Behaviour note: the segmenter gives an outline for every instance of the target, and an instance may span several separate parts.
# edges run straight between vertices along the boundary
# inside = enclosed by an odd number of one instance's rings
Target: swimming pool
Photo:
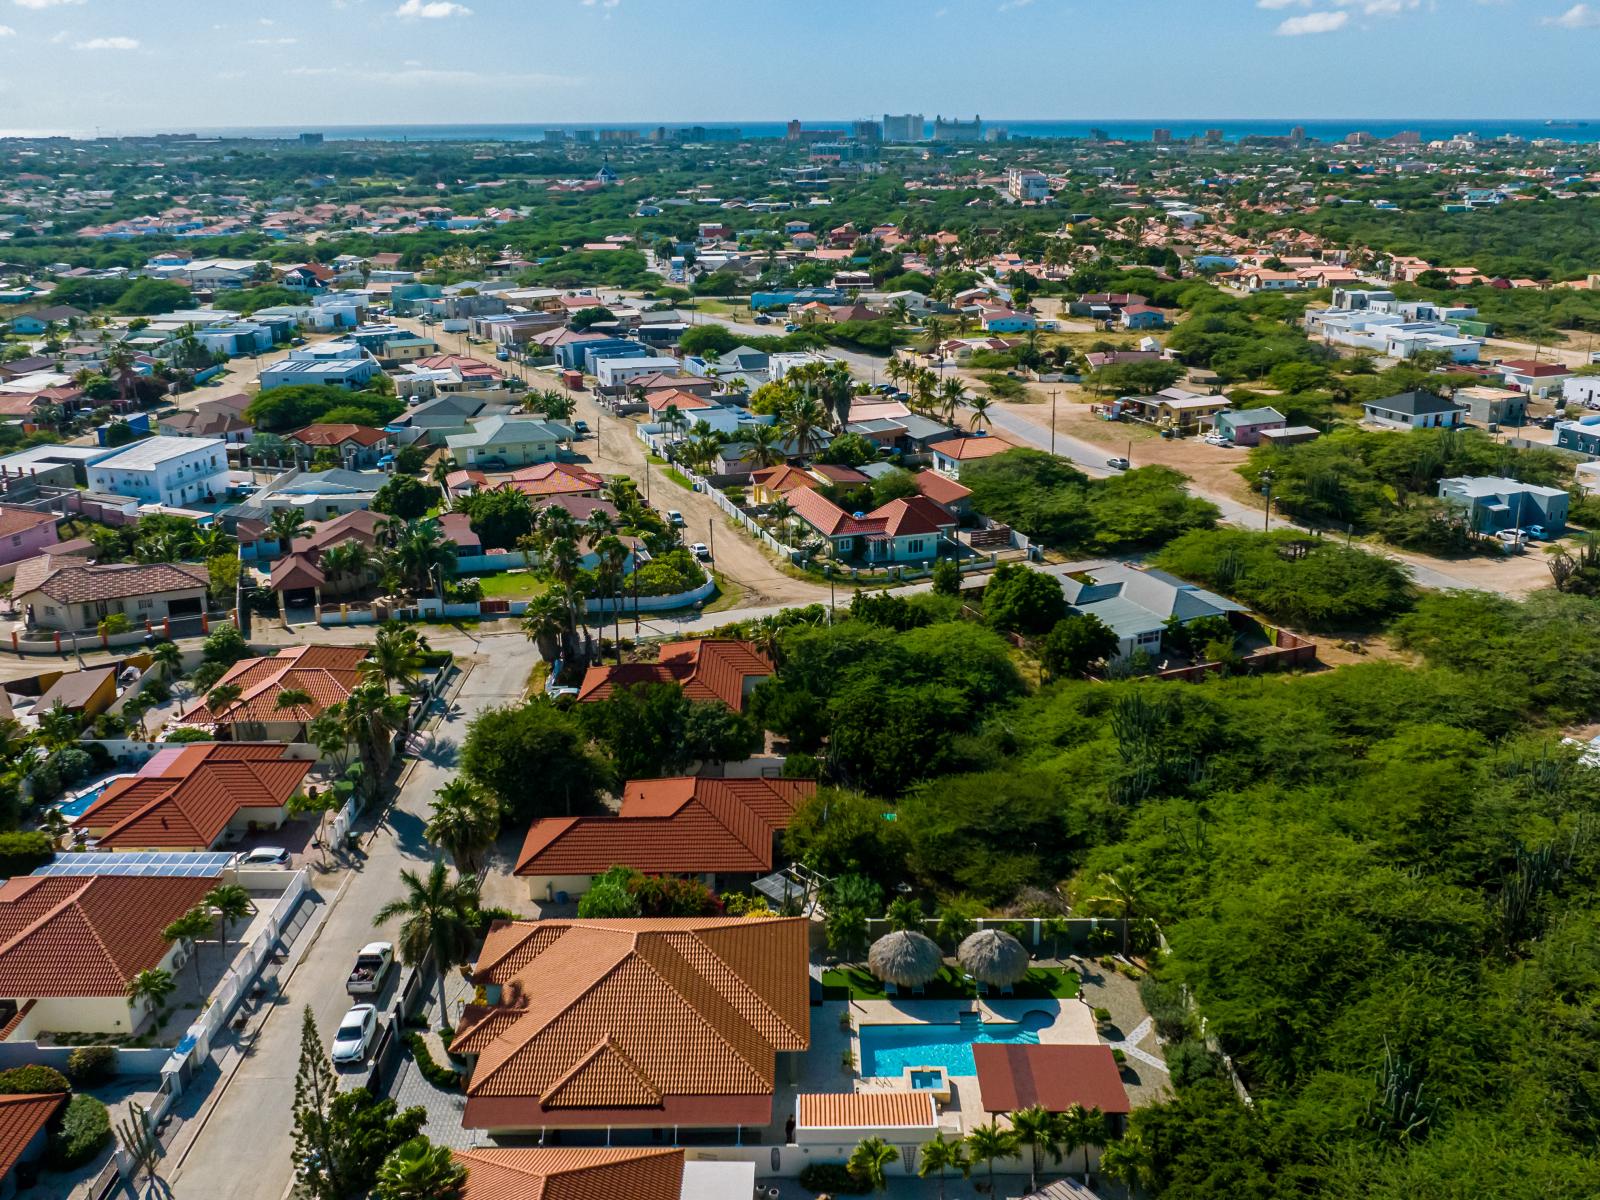
[[[1035,1011],[1016,1023],[993,1022],[987,1023],[883,1025],[862,1025],[859,1030],[861,1054],[861,1076],[866,1077],[901,1077],[908,1068],[920,1066],[942,1066],[950,1076],[973,1076],[976,1072],[971,1046],[976,1042],[1034,1044],[1039,1041],[1038,1032],[1054,1023],[1054,1017]]]
[[[102,784],[76,797],[61,801],[55,807],[69,821],[74,820],[88,810],[99,798],[104,789]]]

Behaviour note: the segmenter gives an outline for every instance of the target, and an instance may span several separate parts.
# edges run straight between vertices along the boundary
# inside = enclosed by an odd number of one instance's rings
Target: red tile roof
[[[797,1126],[808,1129],[937,1128],[938,1121],[932,1093],[927,1091],[884,1091],[853,1093],[804,1094],[797,1095]]]
[[[934,535],[959,523],[937,504],[922,495],[894,499],[868,515],[873,519],[881,519],[884,523],[884,533],[893,537],[922,534]]]
[[[282,722],[288,720],[309,720],[331,705],[343,702],[359,681],[358,667],[368,653],[363,646],[307,645],[284,649],[275,656],[242,660],[233,667],[214,686],[237,684],[243,689],[240,698],[224,715],[213,713],[203,700],[182,714],[178,721],[187,724],[219,724],[229,728],[241,722]],[[276,696],[285,689],[305,690],[313,701],[295,716],[276,708]]]
[[[572,464],[562,463],[545,463],[516,471],[504,486],[533,497],[598,493],[605,485],[603,477]]]
[[[216,743],[190,745],[164,762],[159,758],[138,775],[114,778],[91,807],[73,825],[89,830],[103,849],[211,849],[241,809],[280,809],[298,790],[313,765],[310,761],[285,758],[287,747],[273,744]]]
[[[1075,1104],[1113,1114],[1127,1114],[1131,1107],[1110,1047],[1102,1045],[1032,1045],[1001,1043],[979,1044],[972,1046],[983,1110],[990,1113],[1014,1112],[1037,1104],[1052,1112],[1064,1112]]]
[[[753,471],[750,476],[752,486],[761,488],[768,492],[785,495],[798,488],[814,489],[818,486],[817,479],[801,468],[788,465],[779,465]]]
[[[209,572],[204,565],[184,563],[120,563],[91,565],[81,558],[60,557],[47,553],[21,562],[14,577],[13,595],[19,599],[37,591],[64,604],[169,594],[208,588]]]
[[[682,777],[629,782],[625,787],[618,817],[553,818],[533,822],[514,873],[521,875],[594,875],[620,864],[653,874],[764,873],[772,868],[774,835],[787,828],[796,808],[816,790],[814,781],[755,778],[731,779]]]
[[[915,477],[915,482],[920,494],[940,506],[949,507],[959,503],[971,496],[971,489],[947,476],[935,471],[921,471]]]
[[[774,669],[769,659],[748,643],[730,640],[702,639],[662,645],[658,663],[639,663],[590,667],[586,673],[578,698],[581,703],[607,699],[617,687],[649,683],[679,683],[691,701],[719,700],[736,711],[743,711],[746,679],[772,676]]]
[[[977,437],[973,436],[940,441],[931,448],[936,455],[960,461],[967,461],[984,458],[1004,453],[1016,447],[994,436]]]
[[[1498,365],[1499,369],[1531,377],[1545,377],[1571,374],[1573,369],[1561,364],[1541,362],[1530,360],[1502,360]]]
[[[141,970],[157,966],[170,946],[160,931],[199,902],[219,877],[129,876],[14,876],[0,887],[0,995],[13,998],[124,996],[127,982]]]
[[[348,441],[352,441],[364,447],[375,446],[387,440],[389,435],[382,430],[353,424],[336,423],[311,425],[288,435],[291,439],[311,447],[336,447]]]
[[[67,1093],[49,1094],[25,1094],[0,1096],[0,1179],[6,1178],[38,1135],[68,1100]]]
[[[852,516],[815,490],[795,489],[785,494],[785,498],[796,514],[826,536],[836,537],[882,533],[882,523]]]
[[[779,1051],[801,1051],[809,1046],[808,922],[800,918],[674,918],[647,920],[509,922],[492,926],[471,979],[498,992],[498,1005],[466,1009],[450,1051],[475,1058],[462,1122],[467,1128],[502,1129],[612,1125],[630,1126],[768,1124]]]
[[[678,1149],[638,1148],[519,1148],[485,1147],[452,1152],[454,1159],[468,1170],[467,1179],[460,1200],[680,1200],[685,1153]]]
[[[61,519],[61,515],[51,512],[40,512],[11,505],[0,504],[0,536],[11,536],[23,533],[44,525],[54,526]]]

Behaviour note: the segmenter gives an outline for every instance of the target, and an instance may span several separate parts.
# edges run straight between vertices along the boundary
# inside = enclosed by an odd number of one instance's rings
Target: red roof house
[[[678,683],[690,700],[705,702],[720,701],[736,711],[742,711],[750,693],[761,680],[773,674],[774,667],[767,657],[747,643],[733,640],[701,639],[662,645],[658,663],[626,663],[618,665],[589,667],[579,691],[578,702],[594,702],[607,699],[616,688],[649,683]]]

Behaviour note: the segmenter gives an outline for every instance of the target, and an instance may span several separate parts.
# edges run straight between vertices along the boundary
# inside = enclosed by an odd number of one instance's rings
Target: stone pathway
[[[1156,1056],[1139,1048],[1138,1043],[1142,1042],[1153,1030],[1153,1019],[1147,1016],[1138,1026],[1121,1041],[1112,1041],[1107,1044],[1114,1050],[1122,1050],[1128,1057],[1137,1059],[1166,1073],[1167,1068],[1164,1062]]]

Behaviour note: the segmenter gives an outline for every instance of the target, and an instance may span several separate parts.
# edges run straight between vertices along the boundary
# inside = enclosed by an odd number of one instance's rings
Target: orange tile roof
[[[73,822],[75,826],[89,830],[103,849],[211,849],[241,809],[279,809],[295,794],[313,765],[310,761],[285,758],[287,747],[275,744],[215,743],[190,745],[155,768],[160,773],[120,777],[111,781],[94,804]]]
[[[922,495],[894,499],[872,512],[870,517],[884,521],[884,533],[891,537],[915,535],[933,535],[954,527],[959,523],[940,506]]]
[[[971,496],[971,489],[947,476],[934,471],[921,471],[915,477],[915,482],[920,494],[935,503],[946,507],[960,502]]]
[[[12,878],[0,886],[0,995],[15,998],[124,996],[127,981],[143,969],[155,967],[165,955],[169,944],[159,932],[202,899],[218,879],[168,876],[25,876]]]
[[[597,493],[606,485],[601,476],[572,465],[563,463],[545,463],[517,471],[504,486],[532,497],[563,495],[581,495]]]
[[[453,1152],[453,1156],[468,1172],[461,1200],[680,1200],[685,1157],[682,1150],[647,1148],[516,1148],[488,1147]]]
[[[814,780],[677,778],[631,781],[624,789],[621,810],[617,817],[550,818],[532,823],[514,873],[521,875],[600,874],[617,863],[655,874],[764,873],[772,868],[774,835],[787,828],[796,808],[816,790]]]
[[[676,918],[630,920],[501,922],[491,927],[471,979],[498,991],[497,1005],[467,1009],[450,1050],[474,1058],[463,1122],[468,1128],[511,1129],[609,1124],[634,1126],[764,1124],[770,1121],[777,1052],[804,1050],[809,1044],[808,922],[800,918]]]
[[[6,1178],[30,1145],[68,1099],[67,1093],[49,1094],[24,1094],[0,1096],[0,1179]]]
[[[771,492],[785,494],[797,488],[814,489],[818,486],[818,480],[806,471],[797,467],[786,465],[780,465],[751,472],[751,485]]]
[[[242,660],[233,666],[214,686],[237,684],[242,689],[240,698],[220,720],[203,700],[182,714],[178,721],[185,724],[212,724],[232,728],[242,722],[274,722],[308,720],[333,704],[343,702],[359,681],[358,667],[368,653],[364,646],[308,645],[284,649],[275,656]],[[276,708],[276,696],[285,689],[305,690],[312,698],[311,704],[292,713]]]
[[[350,423],[311,425],[288,435],[292,439],[306,446],[321,447],[335,447],[352,440],[363,447],[372,447],[387,440],[389,435],[382,430]]]
[[[797,1126],[810,1129],[929,1128],[938,1126],[932,1093],[925,1091],[883,1091],[827,1094],[800,1094],[797,1098]]]
[[[961,461],[967,461],[984,458],[1004,453],[1016,447],[993,436],[963,437],[939,442],[933,448],[934,454]]]
[[[775,669],[767,657],[748,643],[732,640],[702,639],[662,645],[659,663],[639,663],[590,667],[579,691],[579,702],[593,702],[607,699],[617,687],[649,683],[679,683],[688,698],[695,701],[719,700],[736,711],[743,711],[745,679],[770,677]]]

